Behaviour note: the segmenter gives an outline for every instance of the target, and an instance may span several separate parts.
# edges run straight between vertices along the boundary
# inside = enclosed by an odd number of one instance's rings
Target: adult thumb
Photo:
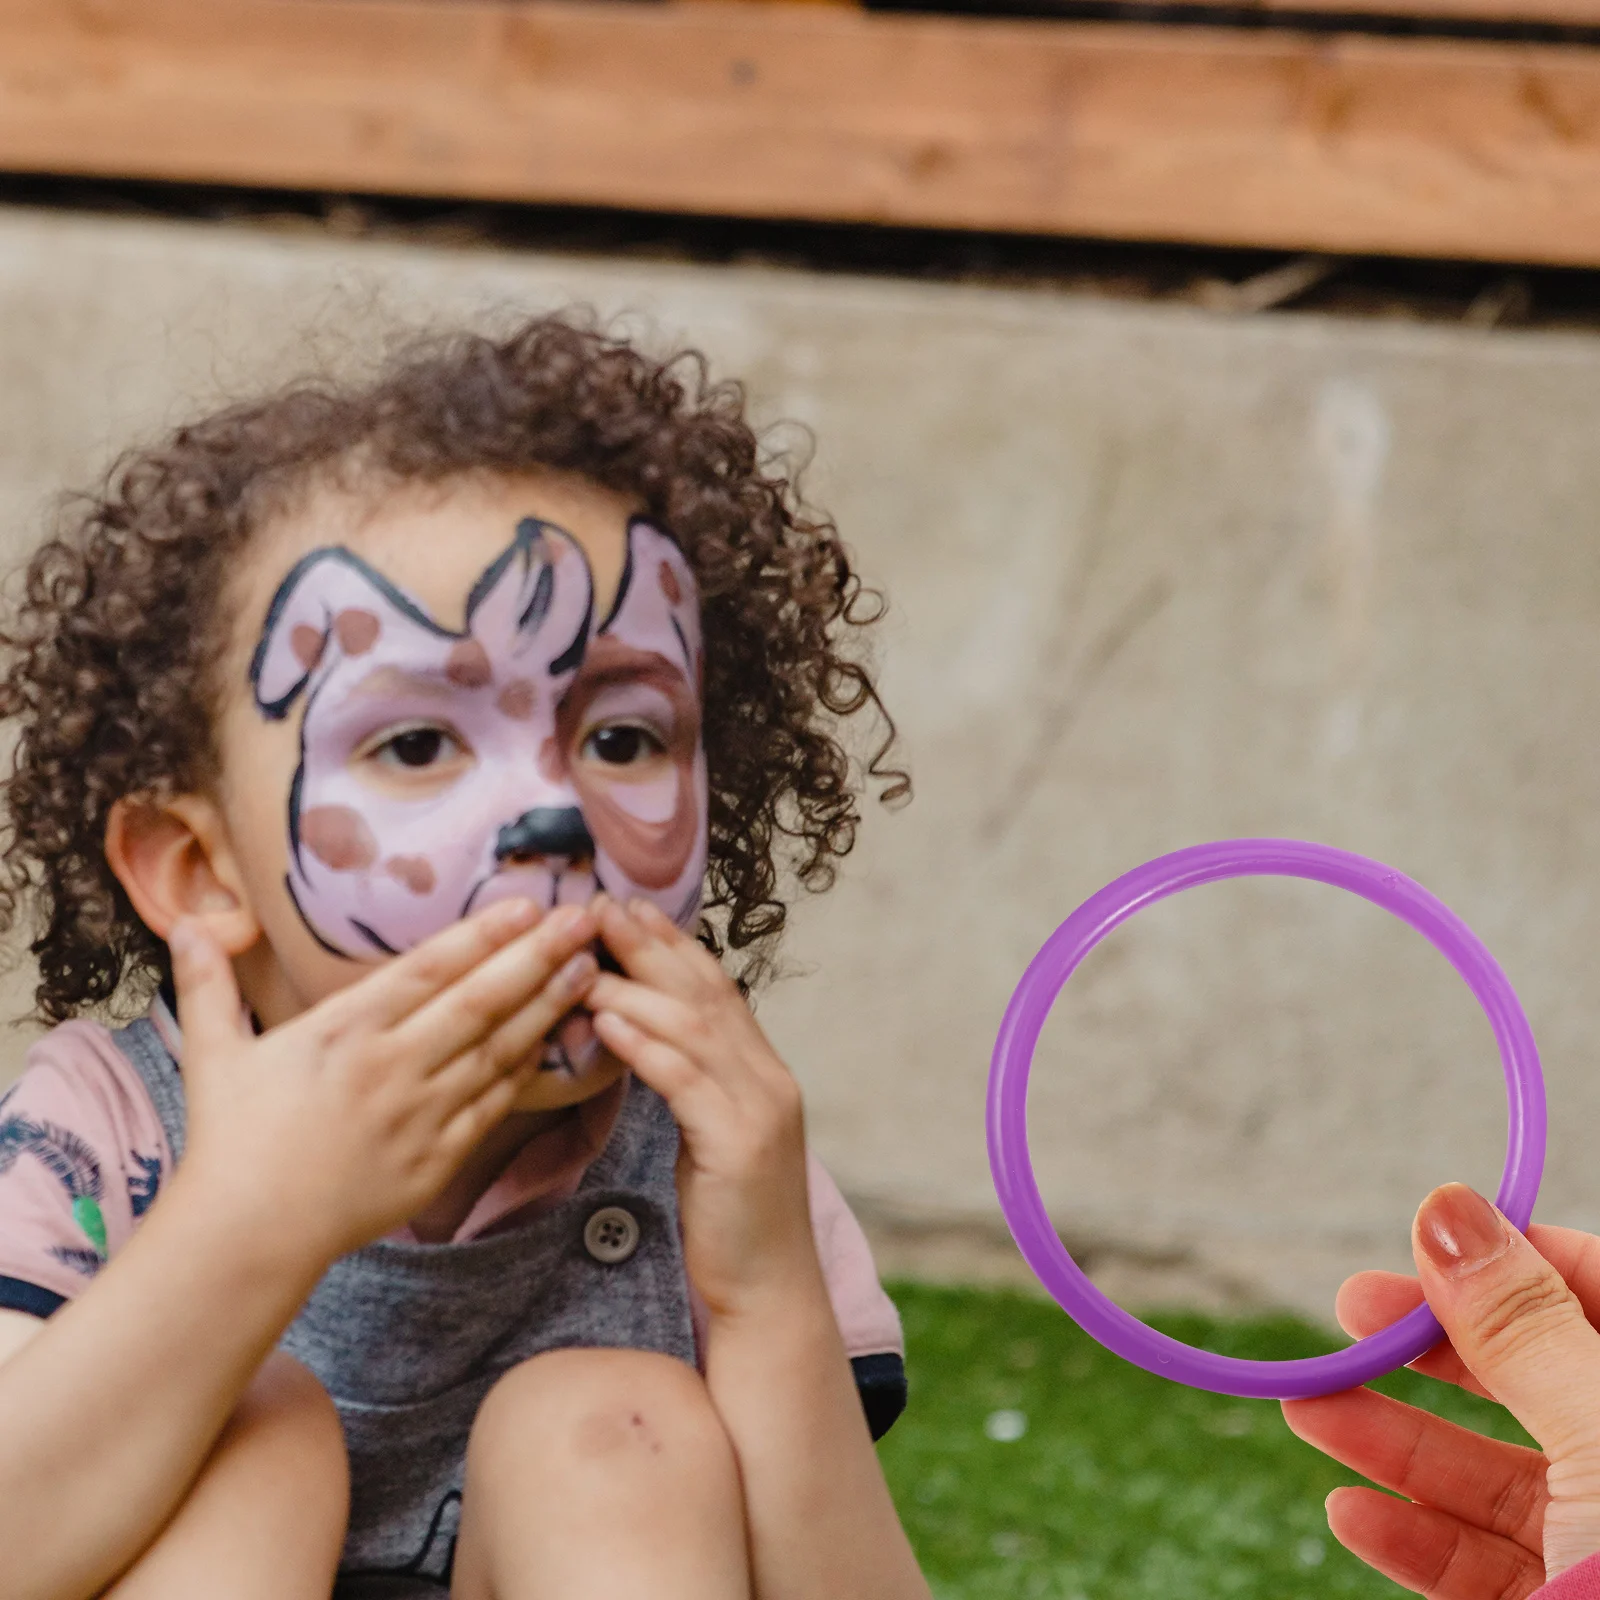
[[[1562,1277],[1494,1206],[1463,1184],[1449,1184],[1432,1191],[1420,1208],[1413,1227],[1413,1247],[1424,1293],[1460,1357],[1489,1392],[1504,1404],[1543,1448],[1550,1461],[1549,1485],[1553,1499],[1595,1499],[1592,1540],[1584,1554],[1600,1547],[1600,1338]]]
[[[198,919],[182,918],[170,929],[167,942],[172,964],[177,1003],[177,1021],[182,1035],[185,1070],[192,1070],[193,1062],[206,1060],[214,1048],[231,1046],[251,1037],[235,975],[227,956]]]

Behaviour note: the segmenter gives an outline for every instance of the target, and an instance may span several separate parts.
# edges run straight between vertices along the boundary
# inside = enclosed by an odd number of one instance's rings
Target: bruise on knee
[[[547,1444],[564,1440],[568,1462],[603,1463],[614,1469],[630,1459],[642,1463],[664,1457],[696,1458],[708,1451],[732,1449],[702,1381],[694,1371],[672,1358],[645,1352],[586,1350],[556,1352],[530,1359],[504,1376],[486,1400],[474,1429],[478,1450],[522,1452],[524,1441],[535,1437]]]
[[[463,1598],[515,1593],[633,1594],[641,1591],[748,1599],[750,1592],[743,1497],[734,1447],[700,1376],[687,1364],[646,1351],[560,1351],[532,1358],[503,1376],[482,1405],[469,1445],[457,1572]],[[530,1518],[528,1506],[537,1504],[543,1514]]]
[[[587,1457],[608,1457],[630,1450],[641,1450],[653,1455],[661,1455],[664,1445],[659,1430],[647,1417],[643,1406],[595,1410],[581,1418],[574,1434],[574,1446],[579,1455]]]

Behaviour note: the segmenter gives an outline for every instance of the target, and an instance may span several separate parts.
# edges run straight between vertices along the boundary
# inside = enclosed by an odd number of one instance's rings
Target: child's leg
[[[649,1352],[584,1349],[552,1352],[521,1363],[498,1382],[479,1411],[469,1445],[453,1594],[456,1600],[734,1600],[748,1600],[750,1587],[743,1505],[734,1452],[699,1375],[681,1361]]]
[[[331,1400],[310,1372],[289,1356],[274,1351],[246,1390],[184,1502],[150,1547],[104,1595],[103,1600],[265,1600],[328,1600],[345,1534],[348,1514],[348,1468],[341,1428]]]

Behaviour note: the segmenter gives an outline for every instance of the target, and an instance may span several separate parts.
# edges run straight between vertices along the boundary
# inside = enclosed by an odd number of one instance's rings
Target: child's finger
[[[561,907],[544,917],[533,929],[487,956],[482,962],[389,1031],[385,1039],[400,1060],[423,1063],[427,1072],[484,1043],[490,1035],[541,991],[579,948],[593,939],[596,929],[592,916],[581,907]],[[559,1008],[562,1012],[572,1003],[567,999]]]
[[[537,1070],[536,1051],[561,1018],[582,999],[598,967],[594,956],[582,950],[569,959],[531,1001],[516,1012],[489,1035],[448,1062],[432,1076],[446,1107],[468,1103],[491,1083],[527,1063]]]
[[[716,957],[698,939],[676,925],[651,901],[637,900],[631,903],[630,912],[643,929],[663,947],[679,976],[673,992],[700,1005],[729,1004],[748,1026],[754,1028],[754,1019],[737,987]]]
[[[514,1071],[493,1078],[475,1098],[470,1099],[446,1121],[439,1135],[440,1154],[456,1168],[510,1112],[523,1089],[537,1076],[537,1063],[530,1063]]]
[[[223,1050],[247,1041],[254,1035],[245,1018],[243,1004],[232,965],[199,921],[181,917],[167,935],[177,999],[177,1020],[185,1040],[185,1060],[209,1060],[211,1050]]]
[[[382,965],[319,1005],[341,1024],[359,1022],[375,1028],[391,1027],[406,1018],[512,940],[544,920],[536,903],[521,898],[497,903],[450,926]]]
[[[705,988],[703,977],[685,959],[675,940],[664,936],[659,925],[651,926],[635,910],[608,899],[597,899],[596,905],[601,935],[626,972],[631,976],[656,988],[688,999],[703,995]],[[680,932],[663,916],[660,920],[674,936]]]
[[[601,1042],[644,1082],[662,1096],[686,1135],[704,1137],[728,1107],[726,1098],[714,1081],[679,1049],[656,1038],[616,1012],[605,1010],[594,1012],[594,1028]]]
[[[674,995],[634,980],[604,973],[596,978],[587,999],[591,1010],[613,1012],[647,1032],[676,1047],[703,1067],[709,1064],[703,1059],[704,1027],[701,1013],[688,1003]]]
[[[606,1011],[619,1016],[660,1042],[672,1046],[737,1099],[741,1090],[753,1081],[765,1080],[766,1066],[761,1053],[745,1050],[737,1032],[723,1027],[714,1034],[708,1023],[708,1008],[633,980],[602,973],[591,987],[585,1001],[593,1011]]]
[[[687,1002],[629,978],[619,978],[613,973],[601,973],[589,989],[589,1011],[614,1011],[682,1050],[689,1056],[699,1056],[690,1043],[699,1024],[699,1013]]]
[[[654,902],[638,898],[631,903],[632,912],[645,928],[673,949],[691,970],[701,977],[726,983],[726,975],[718,962],[698,939],[673,922]]]

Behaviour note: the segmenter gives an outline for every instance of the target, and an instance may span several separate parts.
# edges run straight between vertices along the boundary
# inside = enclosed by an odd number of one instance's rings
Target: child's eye
[[[610,724],[598,728],[591,732],[585,741],[581,753],[609,765],[622,766],[633,764],[652,755],[664,753],[666,744],[648,728],[633,724]]]
[[[394,734],[372,749],[371,755],[380,765],[392,767],[397,766],[409,769],[420,769],[435,765],[461,746],[447,731],[435,726],[425,725],[406,729]]]

